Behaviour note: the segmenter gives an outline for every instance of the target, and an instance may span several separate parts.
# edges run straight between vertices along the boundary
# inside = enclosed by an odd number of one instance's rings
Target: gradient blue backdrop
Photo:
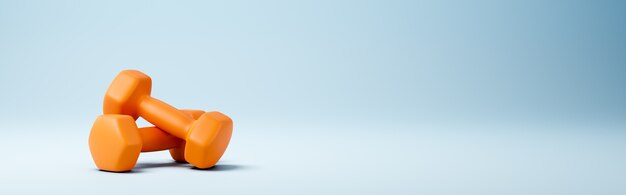
[[[288,182],[302,171],[309,170],[311,183],[321,182],[328,190],[320,193],[365,189],[381,193],[394,189],[401,193],[416,194],[422,187],[434,189],[430,192],[460,194],[447,188],[459,185],[482,195],[494,186],[506,194],[521,189],[533,189],[526,194],[547,193],[598,192],[624,194],[626,130],[626,1],[565,1],[559,0],[485,1],[226,1],[12,1],[0,0],[0,133],[14,135],[5,139],[6,147],[16,147],[18,139],[45,132],[49,135],[61,132],[77,136],[40,136],[54,148],[80,148],[73,159],[81,171],[93,169],[85,146],[90,122],[101,113],[102,97],[112,78],[122,69],[138,69],[153,77],[153,95],[177,107],[223,111],[237,122],[229,163],[257,166],[259,172],[232,173],[235,178],[279,191],[282,187],[266,183],[274,180],[265,178],[251,180],[256,176],[284,176],[276,181]],[[318,175],[335,173],[333,160],[357,167],[342,167],[354,176],[338,181]],[[87,189],[94,174],[102,181],[115,182],[95,172],[76,172],[72,178],[83,178]],[[281,153],[258,149],[289,142],[291,162]],[[377,151],[385,164],[375,164],[357,155]],[[22,173],[11,172],[1,180],[10,183]],[[16,151],[6,154],[8,159],[21,159],[25,153]],[[324,170],[302,169],[303,165],[328,167]],[[358,175],[370,167],[379,167],[370,175]],[[8,161],[14,167],[27,166],[21,161]],[[318,157],[329,160],[320,163],[305,160]],[[54,142],[66,142],[77,145],[58,146]],[[469,162],[455,170],[456,162]],[[389,181],[364,180],[368,176]],[[412,184],[421,182],[432,184],[417,187]],[[464,127],[447,131],[444,126]],[[328,141],[321,149],[313,146],[323,142]],[[51,178],[57,173],[42,171]],[[295,190],[304,187],[293,183]]]
[[[0,6],[0,76],[2,119],[9,121],[22,120],[24,115],[39,115],[47,118],[70,121],[80,117],[90,119],[99,113],[102,95],[110,80],[122,69],[139,69],[154,77],[154,95],[179,107],[220,109],[241,119],[286,120],[313,122],[321,120],[334,122],[371,120],[416,121],[482,119],[486,120],[581,121],[623,121],[626,115],[626,14],[624,1],[308,1],[262,1],[197,2],[137,1],[132,2],[48,1],[1,1]]]

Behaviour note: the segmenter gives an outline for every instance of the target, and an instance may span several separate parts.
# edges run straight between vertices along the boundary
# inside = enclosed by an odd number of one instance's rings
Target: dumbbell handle
[[[138,129],[142,142],[142,147],[141,152],[148,152],[165,150],[170,149],[181,146],[183,140],[173,136],[167,133],[156,127],[143,127]]]
[[[138,107],[138,111],[139,115],[157,127],[181,139],[185,139],[188,131],[194,121],[194,119],[183,112],[172,106],[164,102],[146,95],[147,96],[143,96]]]

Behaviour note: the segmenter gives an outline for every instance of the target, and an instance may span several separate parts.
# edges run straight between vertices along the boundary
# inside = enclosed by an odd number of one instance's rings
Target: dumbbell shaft
[[[156,126],[165,131],[179,138],[186,139],[187,132],[194,120],[193,118],[183,113],[183,112],[164,102],[149,96],[144,96],[140,102],[138,109],[139,115]]]
[[[180,147],[183,142],[184,141],[167,133],[156,127],[144,127],[138,129],[142,142],[141,152],[150,152],[171,149],[176,147]]]

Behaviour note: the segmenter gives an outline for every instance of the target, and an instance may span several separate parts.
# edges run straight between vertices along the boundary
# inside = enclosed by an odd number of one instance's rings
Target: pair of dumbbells
[[[203,169],[213,167],[219,160],[225,151],[230,141],[233,124],[229,117],[219,112],[206,112],[199,110],[179,110],[157,99],[150,97],[152,82],[150,77],[143,73],[135,70],[125,70],[118,74],[109,87],[105,95],[103,108],[104,114],[98,117],[92,127],[89,139],[89,145],[93,160],[98,168],[105,171],[120,172],[130,171],[134,167],[141,152],[169,150],[173,159],[180,162],[187,162],[198,168]],[[156,126],[138,128],[135,121],[140,116]]]

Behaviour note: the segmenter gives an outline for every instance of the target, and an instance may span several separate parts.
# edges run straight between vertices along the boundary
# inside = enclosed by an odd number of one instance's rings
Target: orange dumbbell
[[[184,159],[193,165],[198,168],[209,168],[215,165],[225,151],[229,143],[232,133],[232,120],[227,116],[218,112],[208,112],[203,114],[196,120],[177,109],[165,103],[150,96],[152,84],[150,77],[141,72],[134,70],[125,70],[118,74],[109,87],[105,95],[103,108],[104,114],[120,114],[129,115],[136,120],[140,115],[149,122],[153,124],[157,127],[185,141]]]
[[[156,127],[144,127],[138,129],[141,137],[143,141],[141,152],[146,152],[159,151],[169,149],[170,154],[175,161],[182,162],[187,162],[184,158],[185,141],[181,139],[171,135]],[[200,110],[181,110],[186,114],[190,116],[195,119],[197,119],[206,112]]]
[[[169,149],[171,157],[175,160],[181,162],[185,162],[184,155],[184,140],[178,138],[167,133],[156,127],[149,127],[137,128],[134,120],[132,117],[125,115],[108,114],[99,116],[95,121],[90,134],[89,141],[90,151],[96,166],[102,170],[117,172],[129,171],[135,166],[140,152],[149,152],[165,150]],[[205,111],[197,110],[184,110],[185,114],[197,119]]]

